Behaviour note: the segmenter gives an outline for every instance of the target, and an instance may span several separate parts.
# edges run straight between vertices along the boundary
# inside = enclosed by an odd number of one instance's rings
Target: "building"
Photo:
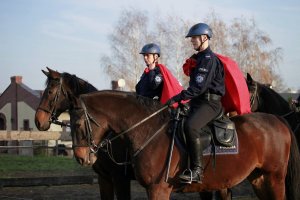
[[[34,131],[38,131],[35,125],[34,121],[36,109],[38,108],[42,92],[41,90],[32,90],[22,82],[22,76],[14,76],[9,79],[11,79],[11,83],[0,96],[0,130],[5,130]],[[11,142],[4,141],[0,141],[0,146],[6,145],[15,146],[28,146],[33,145],[33,141],[9,141]],[[2,150],[0,149],[1,152],[5,151],[11,153],[20,154],[24,154],[28,155],[33,154],[33,148],[15,148],[17,149]],[[56,125],[51,125],[49,131],[63,131],[61,127]],[[67,113],[63,113],[60,118],[60,120],[69,121],[69,117]]]

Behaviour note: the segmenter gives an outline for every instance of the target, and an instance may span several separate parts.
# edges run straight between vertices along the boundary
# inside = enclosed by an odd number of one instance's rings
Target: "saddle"
[[[222,109],[215,119],[214,119],[204,127],[203,127],[201,132],[205,134],[200,134],[200,137],[204,145],[204,148],[211,144],[214,145],[222,146],[226,147],[230,147],[234,145],[235,138],[236,136],[235,132],[236,132],[234,123],[225,115],[223,109]],[[189,109],[185,104],[183,107],[179,107],[176,109],[180,109],[179,122],[177,126],[176,136],[184,145],[185,147],[186,143],[186,140],[184,132],[184,125]]]

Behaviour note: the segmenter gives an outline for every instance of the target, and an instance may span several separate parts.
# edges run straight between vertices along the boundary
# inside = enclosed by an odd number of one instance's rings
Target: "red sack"
[[[239,114],[251,113],[250,100],[250,96],[245,78],[244,77],[236,62],[230,58],[219,54],[216,54],[222,63],[224,67],[225,79],[225,94],[222,98],[222,104],[225,110],[225,112],[231,112],[235,111]]]
[[[180,93],[183,89],[179,82],[165,66],[161,64],[157,64],[162,74],[164,82],[163,85],[162,93],[161,98],[160,100],[162,104],[164,104],[172,97]]]

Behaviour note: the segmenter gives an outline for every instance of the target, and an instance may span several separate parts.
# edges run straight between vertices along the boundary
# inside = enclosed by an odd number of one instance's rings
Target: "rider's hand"
[[[174,107],[172,105],[176,103],[181,101],[182,100],[180,96],[180,94],[176,95],[171,98],[167,101],[165,105],[169,106],[170,107]]]

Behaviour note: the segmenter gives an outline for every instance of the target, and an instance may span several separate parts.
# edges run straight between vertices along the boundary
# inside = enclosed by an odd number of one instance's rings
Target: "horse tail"
[[[299,200],[300,198],[300,155],[298,146],[296,138],[294,134],[286,120],[280,117],[282,121],[286,124],[290,131],[291,138],[291,142],[289,159],[288,163],[287,172],[285,180],[285,186],[286,200]]]
[[[290,150],[290,157],[289,157],[287,173],[285,181],[286,189],[286,196],[287,200],[299,200],[300,198],[300,156],[299,149],[297,143],[296,138],[293,132],[291,131],[290,131],[292,138]]]

